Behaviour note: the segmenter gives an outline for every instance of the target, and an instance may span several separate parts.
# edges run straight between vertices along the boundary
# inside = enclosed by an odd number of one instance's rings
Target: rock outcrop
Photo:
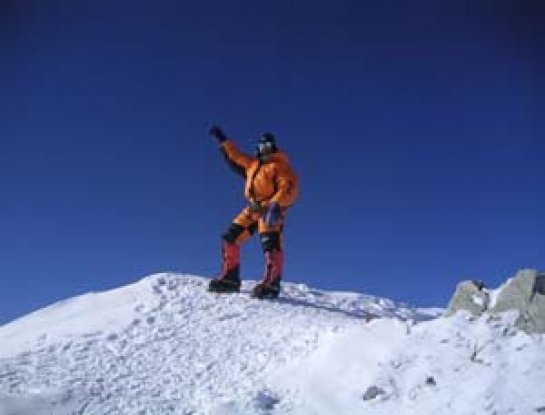
[[[545,274],[542,274],[535,270],[522,270],[502,288],[497,297],[495,304],[491,307],[490,312],[497,313],[512,310],[518,310],[520,314],[515,325],[528,332],[534,332],[545,333]]]
[[[492,297],[490,292],[482,284],[472,281],[464,281],[460,283],[448,306],[445,316],[451,315],[460,310],[466,310],[477,316],[487,313],[495,314],[508,311],[518,311],[518,316],[515,325],[528,333],[545,333],[545,273],[530,269],[525,269],[520,271],[503,285]]]
[[[449,316],[460,310],[466,310],[470,312],[474,315],[478,316],[487,310],[489,303],[489,296],[488,291],[484,289],[484,284],[480,283],[481,282],[467,280],[459,283],[455,292],[449,303],[445,316]]]

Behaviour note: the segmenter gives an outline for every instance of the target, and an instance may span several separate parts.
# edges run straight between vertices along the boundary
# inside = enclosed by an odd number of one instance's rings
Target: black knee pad
[[[251,224],[247,229],[250,234],[251,235],[252,235],[257,231],[258,227],[258,223],[256,222],[252,224]]]
[[[266,232],[261,234],[260,235],[263,252],[268,252],[281,249],[280,238],[280,232]]]
[[[245,228],[242,226],[238,224],[234,223],[232,223],[227,231],[222,235],[222,239],[229,243],[235,243],[238,237],[243,233]]]

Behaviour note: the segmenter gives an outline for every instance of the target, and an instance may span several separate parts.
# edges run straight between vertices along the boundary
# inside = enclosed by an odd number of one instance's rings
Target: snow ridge
[[[313,352],[326,334],[362,324],[364,320],[382,316],[410,319],[428,319],[428,314],[397,305],[391,301],[364,295],[347,293],[328,293],[311,289],[304,285],[286,284],[281,298],[271,303],[249,299],[250,282],[244,282],[241,294],[217,296],[206,292],[207,278],[172,274],[158,274],[126,287],[98,294],[88,294],[55,304],[0,328],[0,391],[8,391],[11,400],[22,396],[51,409],[55,415],[79,413],[87,415],[124,414],[186,414],[221,413],[225,406],[228,413],[233,398],[250,413],[260,413],[260,406],[270,407],[274,399],[266,389],[265,378],[271,370],[287,365]]]
[[[341,414],[368,415],[526,415],[545,412],[545,402],[541,385],[545,384],[545,335],[527,335],[514,327],[515,316],[509,313],[497,316],[486,315],[476,318],[462,312],[448,318],[439,318],[441,309],[414,309],[391,301],[362,294],[319,291],[299,284],[285,284],[281,298],[274,301],[259,301],[248,297],[254,282],[244,281],[241,294],[219,295],[205,292],[209,279],[197,276],[174,274],[157,274],[125,287],[101,293],[86,294],[56,304],[0,327],[0,415],[337,415]]]

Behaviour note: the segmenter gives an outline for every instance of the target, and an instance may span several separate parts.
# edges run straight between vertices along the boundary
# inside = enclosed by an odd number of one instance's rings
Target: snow
[[[510,278],[507,280],[501,285],[497,288],[493,289],[484,289],[486,290],[484,291],[488,293],[489,302],[488,307],[490,309],[494,308],[497,302],[498,297],[501,292],[506,286],[510,284],[512,278]]]
[[[286,413],[299,414],[330,414],[339,413],[385,415],[398,412],[408,415],[427,414],[530,414],[545,403],[541,385],[545,383],[545,366],[543,338],[534,338],[513,329],[514,316],[507,315],[492,324],[484,318],[472,322],[462,312],[449,319],[440,318],[426,323],[409,326],[398,321],[383,319],[371,322],[368,326],[354,328],[327,340],[318,351],[295,367],[279,371],[274,382],[281,395],[291,392],[291,400],[296,403],[286,407]],[[384,393],[372,401],[363,402],[363,394],[369,386],[378,386]]]
[[[440,317],[442,309],[417,309],[385,299],[362,294],[316,290],[301,284],[285,284],[281,297],[275,301],[260,301],[248,298],[253,282],[245,280],[241,294],[219,295],[206,293],[207,278],[176,274],[156,274],[131,285],[102,293],[87,294],[61,302],[0,327],[0,415],[46,414],[57,415],[124,415],[253,414],[288,415],[369,414],[378,415],[396,413],[407,415],[530,414],[545,406],[545,396],[541,392],[545,379],[545,336],[524,334],[513,327],[515,315],[507,313],[499,317],[482,316],[479,320],[461,312],[449,318]],[[370,387],[381,392],[375,397],[364,401],[363,396]]]
[[[139,303],[141,307],[157,307],[160,301],[151,288],[155,278],[151,276],[135,284],[101,293],[89,293],[56,303],[44,309],[30,314],[11,323],[1,327],[2,343],[0,347],[1,356],[10,356],[18,353],[34,344],[39,340],[45,340],[49,338],[66,340],[71,338],[90,337],[106,331],[116,331],[128,325],[138,313],[134,310]]]
[[[474,295],[471,297],[473,302],[482,309],[484,309],[486,308],[485,299],[476,295]]]

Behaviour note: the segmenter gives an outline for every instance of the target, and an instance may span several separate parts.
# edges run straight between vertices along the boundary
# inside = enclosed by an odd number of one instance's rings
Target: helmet
[[[275,137],[272,133],[268,132],[261,135],[257,144],[256,152],[258,156],[270,154],[276,152],[278,149],[276,143]]]

